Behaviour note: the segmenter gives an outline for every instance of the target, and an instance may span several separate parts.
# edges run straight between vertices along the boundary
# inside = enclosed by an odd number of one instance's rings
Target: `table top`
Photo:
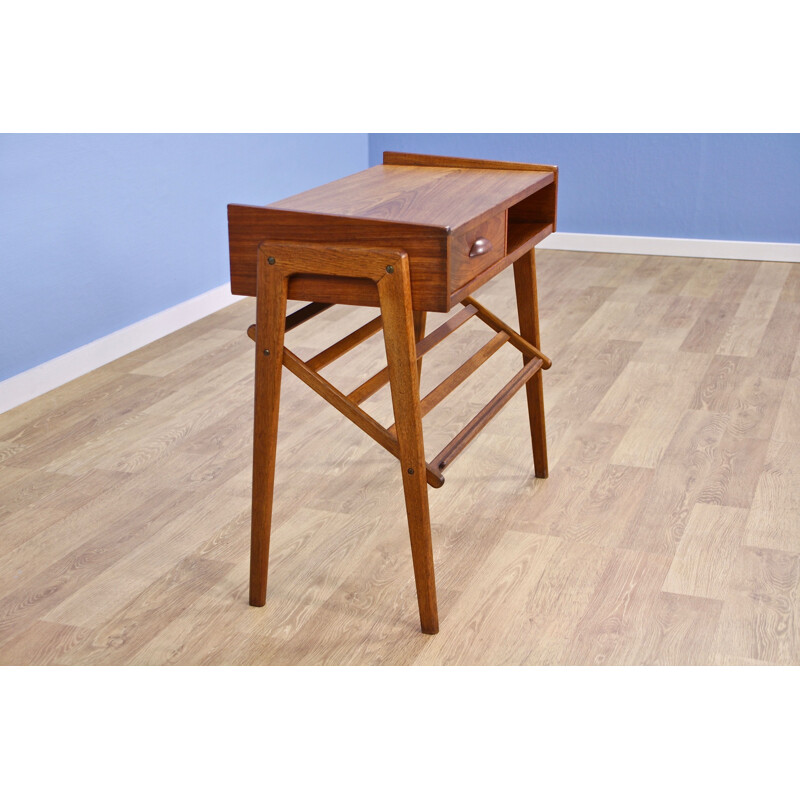
[[[236,294],[255,295],[258,247],[263,241],[338,244],[405,251],[409,259],[413,308],[429,311],[445,311],[509,265],[555,229],[557,198],[557,168],[553,166],[386,152],[382,164],[266,206],[229,205],[228,212],[232,292]],[[375,287],[357,279],[315,276],[310,272],[290,277],[289,298],[321,302],[378,305]]]
[[[507,207],[553,181],[553,171],[390,165],[379,165],[269,205],[269,208],[434,226],[451,231]]]

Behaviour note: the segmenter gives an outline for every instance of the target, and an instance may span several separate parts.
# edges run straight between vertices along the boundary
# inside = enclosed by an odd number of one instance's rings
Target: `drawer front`
[[[450,276],[450,289],[451,293],[474,278],[505,255],[506,235],[506,211],[502,212],[452,235],[449,242]],[[481,253],[482,248],[486,251]]]

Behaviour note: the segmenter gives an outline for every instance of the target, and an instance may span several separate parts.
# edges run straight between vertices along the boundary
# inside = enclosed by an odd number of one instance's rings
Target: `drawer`
[[[506,210],[475,224],[471,224],[449,236],[450,291],[451,293],[467,283],[504,256],[506,251]],[[479,250],[480,240],[484,240],[489,243],[486,251],[481,254],[470,255],[474,248]]]

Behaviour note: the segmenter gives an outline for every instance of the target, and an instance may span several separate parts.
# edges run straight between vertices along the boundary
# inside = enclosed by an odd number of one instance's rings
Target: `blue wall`
[[[0,381],[222,284],[229,280],[226,203],[264,204],[367,167],[367,134],[251,134],[244,135],[188,134],[66,134],[46,135],[0,134]]]
[[[566,232],[776,242],[800,242],[800,134],[439,134],[381,133],[369,135],[370,165],[380,164],[383,150],[390,150],[552,164],[559,165],[558,231]]]
[[[559,230],[571,232],[800,243],[800,134],[405,134],[270,134],[0,135],[0,381],[228,281],[226,203],[264,204],[381,162],[383,149],[550,163],[560,166]]]

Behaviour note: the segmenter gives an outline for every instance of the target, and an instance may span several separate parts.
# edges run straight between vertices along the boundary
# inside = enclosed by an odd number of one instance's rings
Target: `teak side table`
[[[257,319],[247,332],[256,343],[250,605],[265,605],[282,366],[287,368],[400,460],[422,632],[435,634],[439,628],[427,489],[444,485],[443,471],[523,384],[526,388],[535,474],[544,479],[548,473],[541,371],[552,363],[540,350],[534,246],[556,228],[557,167],[551,166],[386,152],[383,164],[265,207],[230,205],[228,211],[232,293],[257,297]],[[522,368],[432,461],[425,461],[422,418],[506,342],[522,352]],[[379,307],[380,313],[371,321],[305,362],[284,346],[284,333],[335,304]],[[418,380],[422,356],[474,315],[497,333],[492,339],[421,400]],[[383,328],[388,366],[345,395],[317,371]],[[519,323],[519,334],[472,298],[471,293],[513,263]],[[387,429],[359,407],[361,402],[389,383],[395,423]],[[426,337],[426,312],[447,312],[459,304],[464,307]],[[287,299],[309,301],[305,306],[286,317]]]

